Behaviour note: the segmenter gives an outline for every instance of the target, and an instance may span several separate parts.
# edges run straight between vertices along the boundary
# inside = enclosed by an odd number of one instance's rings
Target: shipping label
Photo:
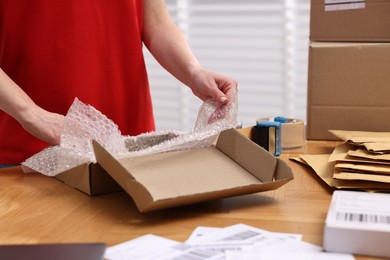
[[[361,9],[365,8],[365,0],[325,0],[325,11],[333,11],[344,10]]]

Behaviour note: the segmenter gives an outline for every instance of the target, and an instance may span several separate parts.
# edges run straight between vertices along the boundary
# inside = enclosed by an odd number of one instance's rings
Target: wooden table
[[[22,173],[20,166],[6,169],[0,169],[0,244],[43,243],[66,242],[103,242],[110,246],[150,233],[179,241],[185,241],[193,230],[198,226],[224,227],[238,223],[242,223],[275,232],[282,232],[303,234],[303,240],[318,245],[322,245],[322,241],[324,222],[330,202],[333,190],[321,181],[308,167],[289,160],[290,156],[300,153],[330,153],[338,142],[317,142],[309,141],[302,149],[282,153],[281,158],[288,162],[294,173],[295,179],[277,190],[268,192],[223,199],[199,204],[141,214],[137,210],[131,198],[123,192],[90,197],[68,186],[53,178],[47,177],[37,173]],[[380,258],[356,257],[358,259],[378,259]]]

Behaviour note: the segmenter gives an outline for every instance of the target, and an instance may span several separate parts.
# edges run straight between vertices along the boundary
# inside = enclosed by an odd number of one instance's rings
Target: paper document
[[[111,260],[125,260],[130,259],[147,260],[158,259],[166,260],[170,259],[179,260],[200,260],[253,259],[278,260],[297,259],[310,260],[314,259],[327,260],[349,260],[354,259],[352,255],[336,254],[323,252],[321,247],[302,241],[302,235],[285,233],[271,232],[243,224],[236,224],[225,228],[203,227],[197,227],[185,242],[181,243],[154,235],[149,234],[108,248],[106,252],[106,259]]]

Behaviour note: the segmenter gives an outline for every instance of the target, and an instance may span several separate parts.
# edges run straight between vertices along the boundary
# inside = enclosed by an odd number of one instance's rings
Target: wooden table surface
[[[281,158],[289,163],[294,173],[294,180],[274,191],[241,196],[142,214],[138,212],[131,198],[123,192],[91,197],[66,185],[55,179],[36,173],[23,173],[20,167],[14,167],[0,170],[0,244],[44,243],[67,242],[103,242],[110,246],[150,233],[178,241],[185,241],[193,230],[198,226],[224,227],[238,223],[242,223],[274,232],[296,233],[303,234],[303,240],[321,246],[325,219],[330,202],[333,190],[321,181],[310,168],[289,160],[289,157],[301,153],[313,154],[318,153],[330,153],[338,142],[320,142],[308,141],[302,149],[282,153]],[[356,259],[380,259],[368,257],[357,256]]]

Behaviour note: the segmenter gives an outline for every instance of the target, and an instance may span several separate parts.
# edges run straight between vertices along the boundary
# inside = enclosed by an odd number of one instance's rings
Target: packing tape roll
[[[281,127],[281,145],[282,149],[290,149],[299,148],[303,146],[304,144],[304,121],[300,119],[289,118],[285,118],[285,122],[282,122]],[[260,118],[256,120],[256,122],[265,121],[274,121],[274,118]]]

